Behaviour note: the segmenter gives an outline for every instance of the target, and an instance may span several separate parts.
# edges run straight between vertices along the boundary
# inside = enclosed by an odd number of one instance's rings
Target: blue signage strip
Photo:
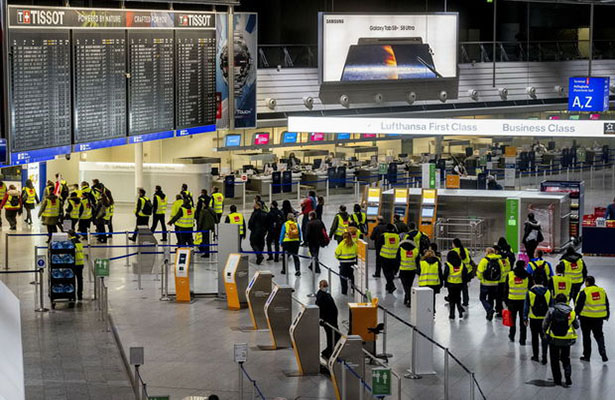
[[[73,152],[79,152],[118,146],[124,145],[126,144],[126,140],[125,136],[120,138],[116,138],[107,140],[84,143],[75,144],[73,147]]]
[[[571,77],[569,80],[569,96],[568,111],[594,112],[603,112],[609,110],[609,97],[610,81],[609,77]]]
[[[57,147],[42,149],[25,151],[21,152],[15,152],[11,153],[11,165],[19,165],[28,164],[28,163],[45,161],[54,159],[58,155],[71,154],[71,146],[61,146]]]
[[[140,135],[130,136],[128,139],[128,143],[131,144],[146,142],[164,139],[173,138],[175,131],[171,130],[172,131],[167,131],[156,133]]]
[[[186,129],[176,130],[175,136],[180,137],[198,134],[210,132],[214,132],[216,129],[216,125],[207,125],[205,126],[195,127]]]

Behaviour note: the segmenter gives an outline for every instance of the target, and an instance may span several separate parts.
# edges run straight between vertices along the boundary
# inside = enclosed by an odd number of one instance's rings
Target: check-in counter
[[[588,226],[584,225],[582,229],[583,230],[582,253],[585,255],[598,256],[615,257],[615,246],[613,245],[615,242],[615,228],[609,227],[604,227]]]
[[[316,172],[312,171],[302,173],[301,181],[302,185],[313,187],[317,191],[326,191],[326,183],[327,175],[326,171],[318,171]]]
[[[372,183],[378,182],[378,176],[379,172],[378,168],[359,168],[355,170],[355,175],[357,179],[363,182]]]
[[[248,190],[253,191],[260,195],[269,195],[269,188],[272,183],[272,175],[252,175],[248,180],[246,188]],[[294,183],[300,181],[302,177],[302,174],[293,172],[292,175],[292,180],[293,184],[291,185],[290,192],[285,193],[297,193],[298,185]]]

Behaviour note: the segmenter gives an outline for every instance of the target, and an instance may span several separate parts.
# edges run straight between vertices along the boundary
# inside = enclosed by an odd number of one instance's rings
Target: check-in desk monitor
[[[408,222],[409,200],[409,189],[395,189],[394,192],[393,215],[397,215],[396,214],[401,216],[403,222],[406,223]],[[392,215],[391,222],[393,217]]]
[[[367,188],[365,203],[366,203],[366,213],[368,229],[368,235],[371,235],[371,232],[377,223],[377,218],[380,214],[381,198],[381,188]]]

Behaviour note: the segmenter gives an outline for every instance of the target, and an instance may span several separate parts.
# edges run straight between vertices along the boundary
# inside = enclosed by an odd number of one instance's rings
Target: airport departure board
[[[24,31],[10,31],[9,41],[11,84],[11,143],[12,151],[19,151],[71,145],[71,52],[69,31],[48,30],[44,31]]]
[[[74,105],[75,115],[74,134],[76,143],[83,143],[122,137],[126,136],[126,32],[119,30],[77,30],[73,32],[74,82]]]
[[[176,48],[177,70],[176,78],[177,102],[176,116],[178,129],[188,128],[198,126],[215,124],[216,116],[215,81],[216,38],[214,31],[185,30],[176,32]]]

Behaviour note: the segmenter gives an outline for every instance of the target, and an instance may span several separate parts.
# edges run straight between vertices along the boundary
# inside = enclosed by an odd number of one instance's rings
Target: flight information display
[[[177,62],[176,85],[177,95],[176,124],[178,129],[215,124],[216,117],[215,80],[216,40],[215,31],[185,30],[178,30],[176,34],[176,54]]]
[[[13,31],[9,34],[11,85],[11,143],[12,151],[19,151],[64,146],[71,144],[71,55],[69,31],[48,30],[44,32],[26,31]]]
[[[105,31],[77,30],[73,32],[74,62],[74,99],[75,119],[74,128],[75,142],[80,143],[111,139],[126,136],[126,33],[122,31]]]
[[[128,32],[129,50],[129,135],[137,135],[174,130],[174,35],[173,30],[137,30]]]

